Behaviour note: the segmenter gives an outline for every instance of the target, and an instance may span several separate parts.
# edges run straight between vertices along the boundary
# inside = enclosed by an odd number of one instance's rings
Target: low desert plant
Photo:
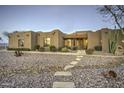
[[[22,51],[16,50],[15,53],[16,58],[17,57],[22,56],[23,52],[22,54]]]
[[[69,51],[67,47],[63,47],[62,49],[61,47],[61,52],[68,52]]]
[[[72,49],[70,50],[77,50],[79,48],[75,46],[74,46],[70,48]]]
[[[70,49],[72,48],[68,46],[64,46],[68,49]]]
[[[102,51],[102,46],[96,46],[94,47],[96,51]]]
[[[40,47],[39,50],[41,52],[45,51],[44,47]]]
[[[94,50],[95,49],[87,49],[86,52],[86,54],[93,54]]]
[[[117,78],[117,73],[115,71],[111,70],[109,71],[100,73],[106,78],[110,78],[113,79]]]
[[[44,47],[44,51],[50,51],[50,46],[46,46],[48,47]]]
[[[22,51],[30,51],[32,49],[26,48],[7,48],[7,50],[12,50],[19,51],[17,50]]]
[[[54,46],[50,46],[50,51],[54,52],[57,51],[56,47]]]
[[[59,47],[57,50],[61,52],[62,47]]]
[[[40,49],[40,45],[36,45],[35,48],[35,50],[39,50]]]

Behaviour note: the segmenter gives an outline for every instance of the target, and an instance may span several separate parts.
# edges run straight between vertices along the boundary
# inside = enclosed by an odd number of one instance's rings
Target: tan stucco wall
[[[43,47],[44,45],[44,39],[46,38],[50,38],[51,42],[50,40],[51,45],[55,46],[57,48],[62,47],[64,43],[63,39],[63,35],[64,35],[61,31],[57,30],[54,30],[50,32],[38,32],[37,35],[37,45],[39,45]]]
[[[119,37],[118,44],[122,43],[123,40],[124,42],[124,34],[122,34],[121,30],[119,33]],[[118,31],[119,31],[119,30],[118,29]]]
[[[35,32],[31,32],[31,49],[34,49],[36,44],[37,44],[37,39],[36,41],[37,37],[36,39],[36,33]]]
[[[18,40],[20,39],[24,39],[24,47],[21,48],[27,48],[32,49],[32,45],[33,46],[35,45],[32,43],[35,43],[30,41],[35,39],[33,39],[34,37],[33,38],[31,37],[35,35],[31,34],[34,32],[29,31],[31,32],[18,32],[10,33],[9,36],[9,48],[19,48],[18,45]]]
[[[24,48],[30,48],[31,50],[31,32],[25,32],[24,35]],[[27,36],[28,35],[30,36]]]
[[[63,32],[58,31],[58,47],[63,47],[64,45],[64,38],[63,38],[65,34],[61,33]]]
[[[9,48],[18,48],[18,40],[19,36],[18,38],[19,33],[15,32],[13,34],[12,32],[9,36],[9,42],[10,40],[9,44]],[[20,33],[20,37],[21,36],[24,34]]]
[[[101,36],[100,38],[100,32],[98,31],[96,32],[88,32],[88,40],[87,38],[88,44],[88,49],[94,49],[94,47],[100,45],[100,40]]]
[[[16,48],[18,46],[17,43],[16,34],[14,33],[12,34],[10,34],[9,37],[9,48]]]
[[[110,32],[112,30],[106,29],[101,29],[101,34],[102,46],[102,51],[109,52],[109,45],[108,41]]]

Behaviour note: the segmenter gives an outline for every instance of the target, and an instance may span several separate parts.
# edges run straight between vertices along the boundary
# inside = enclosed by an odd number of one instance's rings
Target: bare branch
[[[8,37],[9,33],[6,31],[5,31],[2,33],[3,35]]]
[[[114,21],[116,24],[121,30],[122,34],[124,34],[124,6],[122,5],[115,5],[117,6],[113,5],[105,5],[105,6],[98,9],[98,10],[100,13],[101,14],[105,16],[106,17],[110,17],[112,21]]]

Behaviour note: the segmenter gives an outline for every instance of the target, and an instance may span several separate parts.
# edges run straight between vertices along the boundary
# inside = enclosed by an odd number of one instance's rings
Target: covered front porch
[[[64,37],[64,46],[73,47],[77,47],[77,49],[87,49],[88,42],[87,41],[87,37],[86,36],[78,35],[68,35]]]

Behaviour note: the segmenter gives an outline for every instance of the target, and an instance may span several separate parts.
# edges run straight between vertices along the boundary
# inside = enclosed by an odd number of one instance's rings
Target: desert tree
[[[7,37],[9,36],[9,32],[5,31],[2,33],[2,34]]]
[[[121,31],[124,36],[124,5],[104,5],[106,6],[99,7],[98,10],[100,14],[101,14],[106,18],[110,18],[108,21],[112,20],[115,24],[115,25],[119,26],[118,27]]]
[[[111,21],[114,23],[116,29],[116,25],[119,29],[120,30],[116,30],[113,32],[114,34],[111,33],[108,41],[109,43],[109,52],[113,53],[114,54],[117,47],[120,34],[120,32],[123,36],[124,34],[124,6],[122,5],[105,5],[101,7],[100,7],[97,9],[100,14],[104,16],[102,17],[105,17],[106,20]]]
[[[0,40],[2,40],[2,37],[0,37]]]

